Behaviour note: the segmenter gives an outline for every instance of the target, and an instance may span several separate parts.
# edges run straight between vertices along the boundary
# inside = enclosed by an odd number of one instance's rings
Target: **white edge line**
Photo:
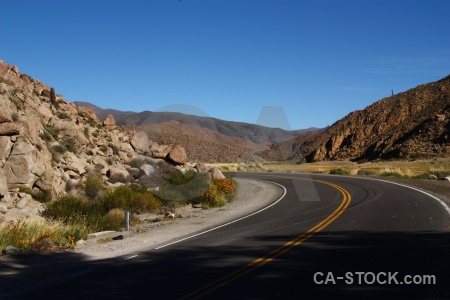
[[[362,179],[378,181],[392,184],[408,188],[422,193],[434,199],[440,203],[450,216],[450,209],[448,205],[441,199],[429,193],[417,188],[407,185],[394,182],[390,181],[382,180],[381,179],[369,178],[356,177],[356,178],[360,178]]]
[[[128,257],[122,260],[123,261],[125,261],[136,257],[139,255],[134,255],[129,257]]]
[[[177,243],[196,237],[215,230],[229,225],[247,218],[257,214],[273,206],[283,199],[285,196],[287,192],[286,188],[282,185],[274,182],[264,180],[256,179],[242,178],[244,179],[251,180],[255,180],[269,183],[274,184],[279,186],[283,189],[283,193],[281,197],[271,204],[261,209],[246,216],[237,219],[218,226],[202,232],[189,236],[184,238],[164,245],[156,248],[154,249],[158,250]]]
[[[374,178],[356,177],[358,176],[352,177],[354,176],[344,176],[342,177],[352,178],[356,178],[364,180],[369,180],[382,182],[400,186],[414,190],[424,194],[434,199],[439,202],[449,215],[450,215],[450,209],[448,205],[441,199],[429,193],[417,188],[407,185],[385,180]],[[331,176],[328,174],[314,174],[315,177],[315,175],[324,176]],[[297,173],[300,174],[310,174],[308,173]]]

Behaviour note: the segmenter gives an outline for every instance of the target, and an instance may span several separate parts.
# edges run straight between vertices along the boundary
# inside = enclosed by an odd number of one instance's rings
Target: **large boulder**
[[[0,136],[7,136],[18,135],[20,131],[18,124],[8,122],[10,123],[1,123],[0,126]]]
[[[148,176],[154,173],[155,171],[154,167],[152,165],[148,164],[143,164],[139,169],[139,177],[146,176]]]
[[[187,159],[187,155],[185,149],[180,145],[175,146],[177,147],[172,148],[167,157],[169,161],[173,162],[172,163],[181,165],[186,164]]]
[[[153,158],[161,159],[165,159],[172,149],[172,146],[162,145],[158,145],[160,144],[154,142],[150,144],[150,149]]]
[[[207,178],[212,181],[217,180],[222,180],[226,178],[219,169],[214,167],[209,170],[207,174]]]
[[[149,142],[148,137],[145,131],[141,130],[140,130],[135,133],[130,142],[132,146],[136,152],[142,152],[148,151],[149,147]]]
[[[1,173],[6,176],[9,185],[15,187],[22,185],[25,185],[31,188],[38,178],[44,174],[47,170],[51,170],[51,155],[47,152],[40,152],[28,141],[21,136],[15,143]]]
[[[103,122],[104,127],[108,130],[113,130],[117,128],[116,122],[114,118],[110,113],[105,119]]]

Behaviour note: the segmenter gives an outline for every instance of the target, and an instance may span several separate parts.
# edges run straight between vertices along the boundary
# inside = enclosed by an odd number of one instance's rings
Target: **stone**
[[[5,255],[14,255],[19,253],[19,249],[13,246],[7,246],[3,251],[2,249],[2,254]]]
[[[150,148],[150,152],[152,153],[152,157],[154,158],[161,159],[165,159],[172,149],[172,146],[162,145],[160,145],[156,143],[151,143]]]
[[[74,170],[77,173],[81,175],[85,173],[86,171],[85,169],[87,165],[84,162],[78,161],[74,162],[73,161],[70,165]]]
[[[139,130],[132,138],[130,142],[135,151],[141,151],[142,153],[148,150],[149,148],[149,142],[148,137],[145,131],[141,130]]]
[[[210,173],[213,180],[221,180],[225,179],[225,177],[219,169],[214,167],[215,168],[213,168],[208,172]]]
[[[70,179],[66,182],[66,186],[65,188],[66,192],[70,192],[75,189],[76,189],[79,184],[79,181],[78,181],[74,179]]]
[[[202,163],[197,163],[194,168],[196,169],[198,173],[204,174],[208,172],[210,170]]]
[[[7,205],[5,204],[7,203],[0,203],[0,213],[6,213],[8,209]]]
[[[0,195],[6,195],[8,192],[7,178],[6,177],[4,174],[0,174]]]
[[[111,127],[116,125],[116,122],[114,118],[110,113],[105,119],[103,122],[103,125],[107,127]]]
[[[6,136],[0,136],[0,161],[6,161],[10,154],[12,149],[12,143],[10,137]]]
[[[20,131],[18,124],[14,123],[4,123],[0,124],[0,136],[7,136],[18,135]]]
[[[13,199],[10,194],[11,193],[5,193],[7,194],[3,194],[1,200],[0,198],[0,202],[4,203],[11,204],[13,203]]]
[[[155,171],[154,167],[152,165],[148,164],[143,164],[139,169],[139,177],[146,176],[148,176],[154,173]]]
[[[0,111],[0,123],[12,122],[12,118],[11,117],[8,113],[4,111]]]
[[[107,173],[106,175],[110,178],[112,179],[116,179],[121,177],[125,178],[129,177],[129,175],[128,171],[120,168],[115,167],[111,167]]]
[[[74,243],[78,246],[83,245],[87,242],[85,240],[81,239],[77,241]]]
[[[186,163],[187,159],[187,155],[185,149],[180,145],[178,145],[172,149],[171,150],[168,155],[167,158],[173,163],[182,165]]]
[[[32,196],[28,194],[27,193],[24,197],[20,198],[21,199],[17,202],[16,206],[18,206],[16,207],[21,209],[23,208],[27,205],[30,200],[32,200]]]

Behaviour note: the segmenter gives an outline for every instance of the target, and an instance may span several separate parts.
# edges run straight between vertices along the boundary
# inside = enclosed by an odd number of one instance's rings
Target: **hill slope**
[[[91,107],[100,119],[106,118],[108,114],[112,114],[118,125],[126,125],[145,126],[145,125],[162,123],[170,121],[176,121],[193,125],[215,131],[225,135],[248,140],[255,143],[279,143],[292,138],[302,133],[321,130],[317,128],[312,128],[300,130],[295,130],[291,131],[278,128],[271,128],[263,126],[241,122],[236,122],[223,120],[210,117],[204,117],[173,112],[156,112],[148,111],[140,112],[122,111],[111,109],[103,109],[97,106],[87,102],[82,102],[76,101],[75,105],[85,107]]]
[[[361,111],[354,111],[328,128],[324,132],[302,135],[278,145],[260,154],[265,160],[275,160],[281,157],[285,159],[304,159],[308,162],[345,159],[364,160],[424,157],[450,153],[450,75],[438,81],[422,85],[399,94],[380,100]]]

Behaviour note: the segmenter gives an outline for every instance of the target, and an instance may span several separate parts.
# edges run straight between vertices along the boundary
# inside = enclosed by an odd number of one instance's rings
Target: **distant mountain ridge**
[[[268,160],[275,160],[284,159],[311,162],[327,160],[340,160],[344,159],[361,160],[368,160],[398,158],[422,158],[450,154],[450,75],[438,81],[422,85],[404,92],[378,101],[362,110],[352,112],[322,132],[302,134],[295,138],[279,144],[266,151],[257,154]]]
[[[278,128],[271,128],[263,126],[241,122],[227,121],[210,117],[204,117],[174,112],[157,112],[147,111],[141,112],[123,111],[112,109],[104,109],[88,102],[83,102],[77,101],[75,104],[82,107],[91,107],[100,119],[106,118],[108,114],[112,114],[118,125],[131,125],[140,126],[145,128],[145,125],[156,124],[172,121],[177,121],[182,124],[185,123],[215,131],[228,136],[244,139],[256,143],[270,144],[279,143],[295,137],[302,133],[319,131],[323,129],[315,128],[311,128],[300,130],[285,130]]]

